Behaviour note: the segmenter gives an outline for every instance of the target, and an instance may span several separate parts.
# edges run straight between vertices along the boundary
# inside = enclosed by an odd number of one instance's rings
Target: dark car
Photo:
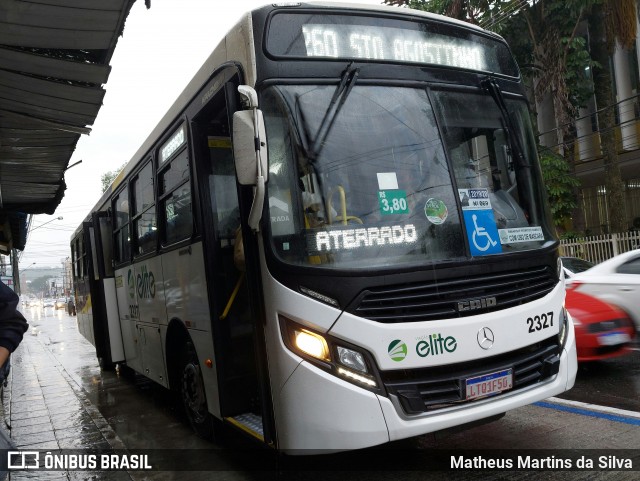
[[[565,277],[569,278],[578,273],[583,272],[589,269],[595,265],[594,263],[575,257],[561,257],[562,264],[564,269]]]

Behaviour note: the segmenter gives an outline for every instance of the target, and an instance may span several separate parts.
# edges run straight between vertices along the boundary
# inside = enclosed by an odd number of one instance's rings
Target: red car
[[[621,310],[596,298],[569,288],[566,297],[566,307],[574,320],[578,361],[590,361],[620,356],[630,352],[629,347],[636,334],[635,327],[632,320]]]

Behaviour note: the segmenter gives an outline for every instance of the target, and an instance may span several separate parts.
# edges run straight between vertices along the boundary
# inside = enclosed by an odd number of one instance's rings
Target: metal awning
[[[135,0],[0,0],[0,253],[5,253],[13,247],[22,250],[26,241],[26,214],[53,214],[65,192],[64,173],[81,134],[88,134],[101,106],[110,69],[109,63],[129,12]]]

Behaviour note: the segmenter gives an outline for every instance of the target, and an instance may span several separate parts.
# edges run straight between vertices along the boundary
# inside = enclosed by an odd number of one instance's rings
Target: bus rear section
[[[107,212],[95,211],[90,214],[72,236],[71,243],[71,258],[74,290],[73,294],[79,332],[96,348],[96,356],[102,369],[112,369],[116,363],[124,361],[123,343],[118,318],[116,295],[116,284],[113,276],[112,253],[112,236],[111,219]]]

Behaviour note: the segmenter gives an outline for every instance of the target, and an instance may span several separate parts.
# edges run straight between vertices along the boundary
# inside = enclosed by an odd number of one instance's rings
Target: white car
[[[636,330],[640,330],[640,248],[619,255],[595,266],[583,272],[577,273],[567,280],[567,288],[591,295],[611,304],[618,306],[632,318],[636,326]]]

